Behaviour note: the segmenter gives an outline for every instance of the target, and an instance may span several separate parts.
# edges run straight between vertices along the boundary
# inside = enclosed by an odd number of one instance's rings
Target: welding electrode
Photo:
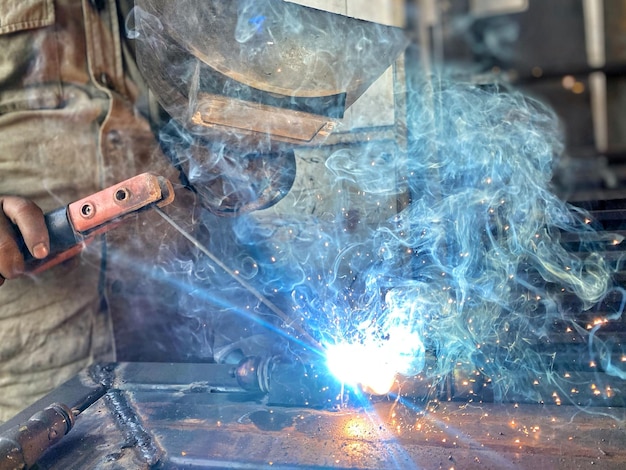
[[[66,405],[55,403],[32,416],[26,423],[16,426],[0,436],[0,470],[8,470],[27,469],[34,465],[44,452],[62,439],[72,428],[74,424],[74,418],[72,412]]]
[[[299,336],[300,342],[305,341],[311,347],[319,351],[324,351],[322,345],[315,340],[303,327],[297,320],[291,318],[249,283],[236,274],[196,238],[186,231],[161,209],[157,207],[156,212],[162,216],[167,222],[206,256],[232,278],[253,295],[281,319],[290,328]],[[292,339],[298,339],[291,336]]]

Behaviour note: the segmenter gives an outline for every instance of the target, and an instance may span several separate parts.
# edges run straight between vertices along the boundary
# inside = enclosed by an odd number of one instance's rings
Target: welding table
[[[365,405],[329,409],[300,406],[269,405],[265,393],[243,391],[234,384],[224,365],[208,364],[122,363],[104,366],[106,378],[94,381],[93,367],[81,373],[1,427],[0,435],[52,403],[62,403],[81,411],[67,435],[43,454],[36,464],[37,469],[171,469],[236,468],[240,469],[351,468],[365,469],[456,468],[502,469],[587,468],[622,469],[626,464],[626,431],[623,423],[602,413],[613,410],[598,408],[587,414],[571,406],[477,403],[432,400],[427,402],[373,398]]]

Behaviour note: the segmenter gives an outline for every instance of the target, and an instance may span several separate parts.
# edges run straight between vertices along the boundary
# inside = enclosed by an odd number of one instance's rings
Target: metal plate
[[[334,411],[301,407],[267,406],[262,395],[231,391],[223,366],[207,364],[189,365],[145,364],[120,365],[111,391],[77,418],[75,428],[39,461],[38,469],[98,468],[201,468],[280,469],[313,468],[402,469],[425,468],[529,469],[546,468],[586,468],[593,465],[608,469],[621,469],[626,461],[626,431],[617,419],[624,419],[623,413],[605,408],[591,408],[585,413],[571,406],[509,404],[505,405],[465,402],[428,402],[375,398]],[[218,386],[207,387],[213,380]]]

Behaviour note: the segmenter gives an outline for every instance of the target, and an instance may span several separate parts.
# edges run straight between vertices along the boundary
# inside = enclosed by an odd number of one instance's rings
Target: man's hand
[[[20,276],[24,271],[24,257],[20,250],[19,238],[23,239],[25,245],[33,256],[38,259],[42,259],[49,255],[49,237],[42,210],[30,200],[15,196],[0,196],[0,285],[4,284],[4,279],[10,279]]]

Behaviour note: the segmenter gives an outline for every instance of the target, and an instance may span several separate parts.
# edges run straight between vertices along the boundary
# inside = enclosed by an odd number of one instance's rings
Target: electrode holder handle
[[[43,260],[35,259],[21,241],[21,248],[26,264],[26,273],[37,274],[75,256],[97,236],[119,225],[125,217],[131,214],[154,207],[163,207],[174,201],[174,192],[172,184],[167,178],[151,173],[143,173],[74,202],[65,207],[58,208],[44,215],[50,239],[50,255]]]

